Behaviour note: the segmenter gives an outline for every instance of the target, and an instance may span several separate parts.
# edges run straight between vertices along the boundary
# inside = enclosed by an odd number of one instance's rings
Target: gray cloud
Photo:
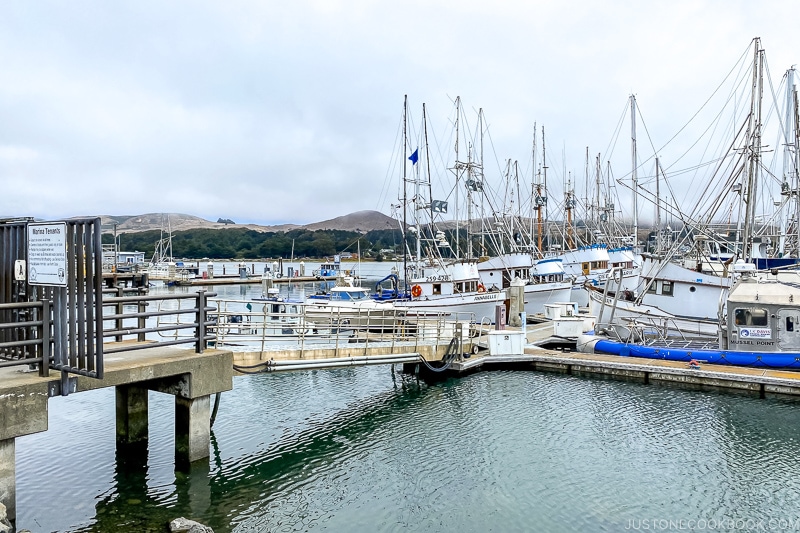
[[[656,145],[671,137],[718,84],[754,36],[761,35],[776,74],[797,61],[792,23],[799,11],[794,2],[672,2],[668,3],[413,1],[400,4],[303,0],[294,2],[6,2],[0,22],[0,166],[0,214],[55,218],[84,214],[130,214],[148,212],[177,212],[261,223],[312,222],[363,209],[388,211],[398,186],[387,184],[400,119],[404,94],[408,94],[418,126],[424,101],[444,159],[452,156],[446,143],[453,98],[461,95],[466,109],[485,109],[492,145],[487,152],[487,178],[499,180],[506,157],[517,159],[528,169],[534,122],[545,125],[554,175],[583,176],[585,146],[592,154],[606,150],[630,92],[636,93]],[[619,175],[626,174],[627,145],[615,147]]]

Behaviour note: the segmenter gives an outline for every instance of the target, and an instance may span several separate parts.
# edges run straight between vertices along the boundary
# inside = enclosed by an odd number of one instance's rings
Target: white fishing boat
[[[566,279],[561,258],[542,259],[534,261],[529,253],[518,252],[504,254],[479,262],[477,266],[482,284],[488,290],[508,289],[514,279],[524,280],[525,284],[524,288],[525,312],[530,315],[543,313],[545,304],[569,301],[571,293],[572,279]]]
[[[506,292],[496,288],[488,291],[478,272],[477,261],[459,260],[446,264],[419,267],[418,274],[409,281],[411,300],[399,300],[395,302],[396,307],[417,313],[424,312],[446,313],[456,320],[471,320],[477,322],[486,321],[494,323],[497,305],[505,305]]]
[[[766,368],[800,368],[800,285],[769,279],[756,275],[753,265],[742,262],[737,266],[741,275],[731,289],[726,300],[727,313],[717,325],[717,336],[710,338],[695,338],[685,332],[665,332],[654,323],[648,324],[634,320],[627,326],[597,324],[597,331],[579,337],[578,349],[582,352],[687,362],[691,368],[700,369],[707,363]]]

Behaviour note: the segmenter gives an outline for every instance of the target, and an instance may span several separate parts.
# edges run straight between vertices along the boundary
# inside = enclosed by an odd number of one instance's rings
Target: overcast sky
[[[616,2],[588,1],[350,1],[32,2],[4,0],[0,8],[0,216],[33,216],[48,219],[85,215],[173,212],[267,224],[313,222],[372,208],[388,214],[397,197],[392,169],[405,94],[418,125],[424,102],[433,128],[443,132],[452,116],[453,100],[460,95],[466,111],[484,110],[492,149],[486,179],[499,178],[505,159],[516,159],[529,170],[534,123],[545,126],[548,148],[561,170],[583,176],[585,151],[606,153],[630,94],[634,93],[656,146],[673,136],[734,66],[756,35],[761,37],[774,77],[800,60],[797,29],[800,2],[704,1]],[[629,158],[629,129],[615,150]]]

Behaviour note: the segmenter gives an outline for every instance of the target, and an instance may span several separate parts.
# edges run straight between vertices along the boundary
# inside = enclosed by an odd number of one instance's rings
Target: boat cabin
[[[754,278],[741,279],[731,290],[727,300],[727,327],[726,331],[727,343],[723,341],[722,345],[724,349],[763,352],[800,351],[800,284],[765,281],[759,281]]]
[[[353,302],[371,300],[371,292],[366,288],[360,287],[342,286],[340,287],[333,287],[330,292],[330,301],[339,302]]]

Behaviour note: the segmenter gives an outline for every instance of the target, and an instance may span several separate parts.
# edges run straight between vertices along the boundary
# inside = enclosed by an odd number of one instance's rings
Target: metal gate
[[[32,360],[49,361],[41,365],[40,373],[46,375],[47,367],[62,371],[62,394],[67,394],[69,386],[66,374],[78,374],[96,378],[103,378],[102,317],[102,249],[99,217],[51,223],[36,223],[29,219],[0,222],[0,347],[0,367],[15,364],[27,364]],[[45,228],[48,224],[64,228],[63,243],[66,250],[58,256],[64,261],[56,282],[52,283],[44,276],[38,277],[27,268],[42,259],[28,256],[32,228]]]

